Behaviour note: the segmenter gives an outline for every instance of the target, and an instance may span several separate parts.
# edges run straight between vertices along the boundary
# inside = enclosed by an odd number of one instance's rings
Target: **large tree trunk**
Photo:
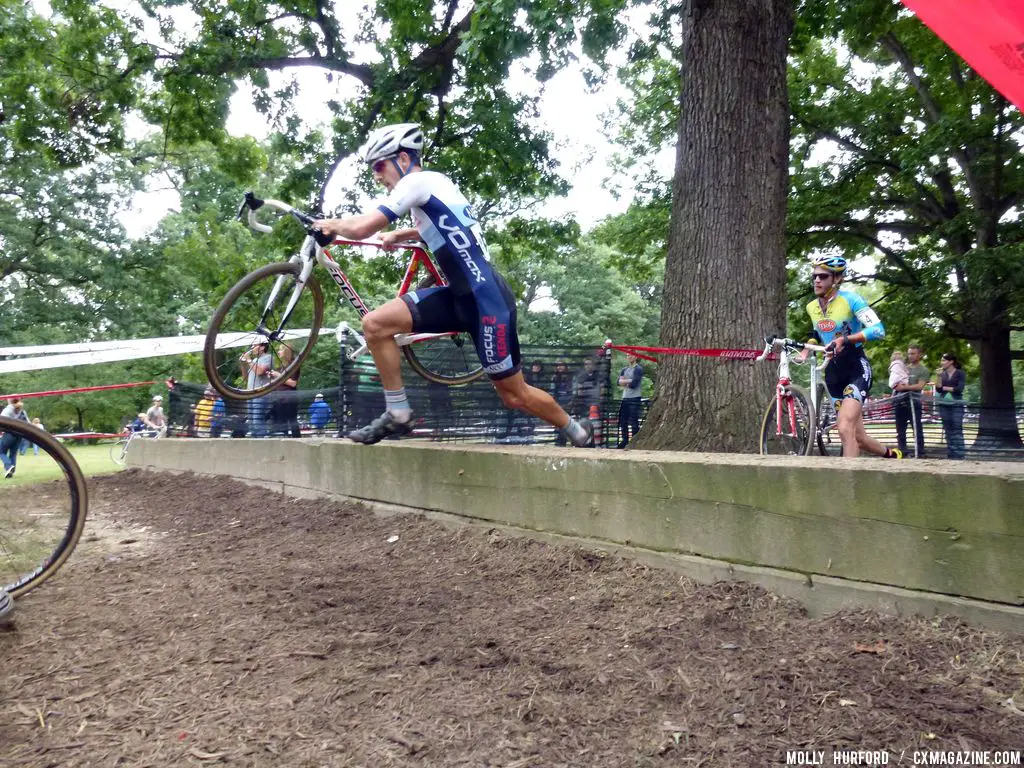
[[[980,449],[1003,448],[1022,448],[1022,443],[1015,414],[1010,335],[1010,329],[994,324],[989,326],[985,336],[975,343],[980,362],[981,408],[979,416],[979,428],[974,447]]]
[[[787,41],[793,21],[790,0],[683,0],[681,111],[661,324],[661,344],[671,347],[757,347],[764,334],[785,332],[786,286],[784,229],[788,176],[788,104],[786,84]],[[640,448],[727,451],[754,451],[760,419],[773,388],[771,367],[726,360],[665,356],[659,370],[657,400],[634,446]]]

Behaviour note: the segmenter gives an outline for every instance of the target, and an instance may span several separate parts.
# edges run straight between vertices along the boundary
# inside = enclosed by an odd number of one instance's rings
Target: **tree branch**
[[[349,75],[355,78],[365,85],[371,88],[374,84],[375,78],[372,68],[366,65],[356,64],[343,60],[321,56],[313,56],[301,57],[288,56],[263,59],[247,60],[243,58],[224,61],[215,71],[218,75],[237,74],[251,67],[258,67],[270,70],[282,70],[294,67],[316,67]]]
[[[880,40],[882,47],[893,56],[917,93],[922,103],[924,110],[932,125],[936,125],[942,120],[942,112],[923,79],[917,73],[913,62],[908,53],[894,33],[890,31],[884,34]],[[951,153],[963,172],[976,205],[981,211],[986,207],[982,188],[978,183],[969,157],[963,148],[951,147]]]

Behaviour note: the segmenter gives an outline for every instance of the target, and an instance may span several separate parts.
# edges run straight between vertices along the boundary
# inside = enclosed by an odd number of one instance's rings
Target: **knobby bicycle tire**
[[[225,379],[220,370],[216,341],[219,334],[238,329],[228,329],[223,327],[230,312],[249,290],[268,277],[290,275],[298,277],[301,267],[297,262],[279,262],[263,266],[246,275],[232,287],[216,309],[206,336],[203,353],[204,368],[211,384],[224,397],[235,400],[249,400],[266,395],[280,387],[301,365],[313,347],[323,321],[324,309],[323,294],[320,286],[314,275],[310,275],[301,292],[309,291],[313,302],[313,312],[308,343],[296,354],[291,362],[279,371],[281,375],[264,386],[251,389],[237,387]],[[291,294],[290,288],[278,296],[278,302],[286,304]],[[263,336],[256,333],[253,328],[254,336]],[[258,306],[266,302],[256,302]]]
[[[61,468],[68,486],[70,498],[67,523],[60,541],[35,569],[17,577],[15,581],[0,585],[14,598],[24,595],[50,578],[60,569],[74,550],[81,536],[87,516],[88,498],[86,482],[78,463],[66,448],[48,433],[19,421],[0,416],[0,430],[14,433],[38,446],[52,458]],[[4,530],[0,529],[0,557],[4,552]]]
[[[762,421],[759,439],[759,450],[762,455],[773,455],[769,448],[773,441],[783,438],[792,441],[793,452],[789,450],[786,454],[807,455],[810,451],[815,439],[816,429],[816,414],[812,413],[810,400],[805,390],[797,385],[790,385],[789,390],[794,406],[797,410],[798,428],[801,410],[805,416],[807,435],[803,436],[799,435],[799,430],[796,438],[789,438],[784,435],[780,436],[776,434],[776,408],[779,401],[778,397],[773,397],[766,410]],[[784,428],[789,419],[784,415]],[[782,397],[782,402],[786,403],[786,397]]]

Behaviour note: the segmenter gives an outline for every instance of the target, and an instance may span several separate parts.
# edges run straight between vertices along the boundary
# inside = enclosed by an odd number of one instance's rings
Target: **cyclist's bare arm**
[[[391,246],[401,243],[410,243],[408,242],[419,243],[423,241],[417,228],[404,228],[381,234],[380,239],[384,245]]]
[[[389,226],[391,222],[381,211],[376,210],[371,212],[354,216],[336,219],[328,219],[315,221],[312,227],[328,235],[337,236],[352,240],[363,240]]]

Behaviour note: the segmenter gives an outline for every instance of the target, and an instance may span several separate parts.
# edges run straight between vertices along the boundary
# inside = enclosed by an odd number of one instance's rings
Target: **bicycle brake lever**
[[[247,211],[254,211],[263,206],[264,205],[264,201],[258,198],[251,192],[246,192],[244,196],[243,202],[239,209],[238,213],[236,217],[238,220],[245,221]]]
[[[334,239],[333,235],[327,234],[317,229],[310,228],[306,231],[315,241],[320,247],[325,247],[331,244]]]

